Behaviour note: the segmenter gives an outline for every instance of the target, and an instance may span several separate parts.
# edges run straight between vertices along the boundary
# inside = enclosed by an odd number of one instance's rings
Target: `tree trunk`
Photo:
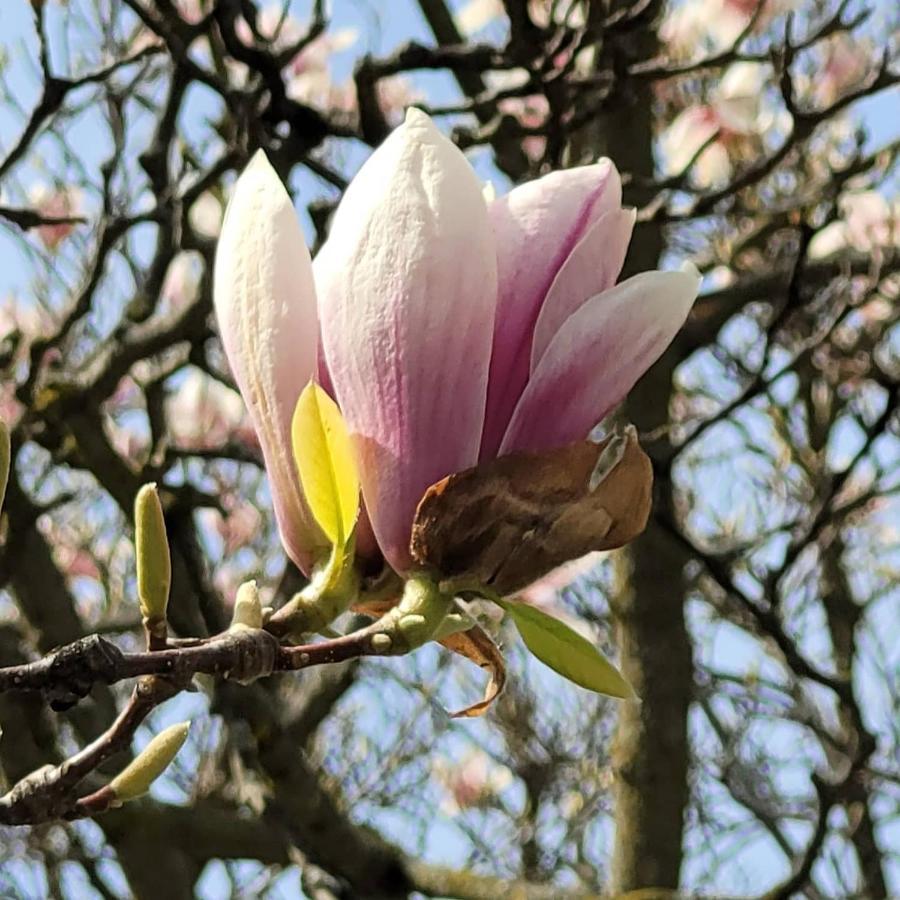
[[[679,883],[685,810],[689,796],[687,718],[692,692],[692,652],[684,616],[682,574],[686,557],[652,521],[645,534],[626,550],[628,574],[612,602],[623,671],[643,700],[621,705],[613,753],[616,771],[615,800],[616,835],[612,861],[610,889],[615,894],[646,888],[677,889]],[[630,81],[599,117],[597,132],[599,151],[610,156],[621,170],[638,179],[625,186],[625,203],[639,208],[651,198],[640,182],[653,176],[654,115],[652,90],[647,83]],[[627,405],[627,417],[645,434],[668,422],[673,370],[681,360],[681,352],[673,346],[634,389]],[[665,241],[660,227],[652,223],[637,226],[622,277],[658,266]],[[653,57],[659,48],[653,28],[641,29],[606,52],[614,55],[604,63],[621,72],[625,65]],[[671,503],[667,465],[656,467],[655,505]],[[656,464],[664,462],[671,452],[667,439],[644,444]]]

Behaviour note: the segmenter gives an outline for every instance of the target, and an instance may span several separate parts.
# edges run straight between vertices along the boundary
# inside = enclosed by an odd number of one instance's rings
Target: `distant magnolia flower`
[[[442,757],[434,761],[432,768],[435,778],[445,788],[446,794],[440,808],[449,816],[455,816],[466,809],[479,806],[496,797],[513,782],[513,776],[509,768],[496,762],[483,751],[477,749],[468,752],[458,763]]]
[[[553,0],[529,0],[527,8],[532,21],[542,27],[546,27],[553,21],[561,23],[565,22],[574,27],[579,27],[584,24],[583,5],[576,0],[557,2]],[[467,0],[455,14],[456,21],[460,29],[466,34],[471,35],[483,29],[498,19],[506,17],[506,11],[502,0]]]
[[[879,248],[893,247],[900,249],[900,201],[890,202],[878,191],[862,191],[843,195],[837,203],[841,218],[822,229],[812,238],[808,251],[811,258],[823,258],[849,248],[868,253]]]
[[[197,251],[182,251],[174,256],[167,269],[160,292],[162,313],[167,314],[181,311],[195,300],[199,290],[203,267],[203,258]]]
[[[488,203],[475,173],[458,148],[421,112],[412,108],[405,121],[370,157],[347,189],[334,217],[330,236],[312,266],[290,197],[263,154],[258,153],[237,182],[225,219],[216,259],[214,295],[223,344],[261,442],[283,544],[291,558],[307,571],[328,545],[314,524],[298,481],[290,440],[291,419],[300,392],[312,377],[331,388],[353,436],[364,501],[375,539],[388,562],[401,573],[410,567],[409,538],[415,507],[427,487],[448,474],[513,451],[544,451],[582,439],[616,406],[669,343],[687,316],[700,284],[696,272],[645,272],[616,285],[634,224],[635,212],[621,208],[621,181],[611,161],[547,175]]]
[[[524,128],[539,128],[545,125],[550,113],[549,103],[545,95],[535,94],[522,97],[503,98],[498,104],[498,108],[501,112],[515,115]],[[546,144],[546,136],[538,134],[526,135],[522,140],[522,148],[530,159],[536,162],[541,160],[545,154]]]
[[[659,30],[660,39],[666,53],[671,58],[693,58],[700,55],[699,51],[721,51],[731,47],[754,20],[755,14],[755,31],[760,32],[778,16],[790,10],[797,0],[766,0],[760,9],[763,0],[688,0],[677,5],[672,5]]]
[[[177,389],[166,398],[165,409],[173,442],[178,446],[187,449],[208,449],[222,446],[231,439],[252,443],[252,432],[249,428],[244,405],[236,392],[199,369],[191,367]]]
[[[224,514],[218,510],[206,507],[197,511],[198,522],[205,528],[218,535],[223,543],[223,555],[229,557],[242,547],[260,531],[261,514],[253,504],[236,502],[232,499]]]
[[[845,94],[859,87],[872,70],[874,50],[871,46],[850,36],[845,32],[838,32],[822,44],[824,58],[817,62],[814,76],[810,79],[809,90],[813,103],[820,109],[831,105]]]
[[[9,426],[15,425],[25,409],[16,397],[17,383],[16,379],[27,371],[31,347],[34,342],[53,333],[54,327],[53,316],[33,297],[8,294],[0,300],[0,355],[7,378],[0,382],[0,417]],[[46,350],[43,359],[47,361],[56,350]]]
[[[82,192],[76,187],[52,187],[39,183],[29,193],[29,203],[42,217],[55,218],[78,217],[82,211]],[[70,235],[76,226],[76,223],[64,223],[40,225],[35,229],[46,249],[55,250],[62,241]]]
[[[358,35],[355,29],[344,28],[333,32],[324,32],[308,43],[287,63],[284,72],[287,95],[298,102],[335,110],[352,110],[355,105],[355,91],[351,81],[341,85],[334,82],[329,69],[331,56],[350,47],[356,42]],[[273,50],[283,51],[300,42],[307,33],[307,27],[297,19],[286,14],[282,4],[276,3],[264,8],[257,17],[256,28],[261,37],[272,42]],[[236,34],[244,44],[253,45],[255,37],[247,21],[242,18],[236,22]]]
[[[208,238],[217,238],[220,232],[223,214],[222,203],[209,191],[204,191],[190,207],[188,216],[191,226],[201,235]]]
[[[605,556],[605,552],[593,552],[559,567],[528,587],[519,594],[519,600],[548,611],[555,608],[559,600],[559,593],[581,577],[593,572]],[[558,618],[562,617],[556,613],[552,612]]]
[[[506,13],[501,0],[467,0],[455,14],[456,23],[463,33],[469,35],[475,34]]]
[[[661,135],[660,142],[666,174],[680,174],[708,141],[708,146],[697,158],[691,173],[694,181],[701,187],[720,185],[728,181],[732,172],[732,156],[740,151],[747,138],[759,135],[772,121],[772,116],[762,103],[768,67],[758,63],[735,63],[728,68],[708,103],[689,107],[680,113]]]

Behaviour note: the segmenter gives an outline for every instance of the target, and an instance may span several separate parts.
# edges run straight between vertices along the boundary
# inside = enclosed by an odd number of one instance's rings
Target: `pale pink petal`
[[[388,561],[399,570],[410,564],[408,547],[413,511],[428,485],[477,461],[483,418],[496,293],[496,258],[480,182],[461,153],[420,110],[410,109],[405,123],[374,153],[350,185],[336,213],[331,235],[314,263],[325,354],[334,390],[357,445],[363,495],[376,537]]]
[[[316,373],[318,332],[315,292],[309,254],[289,195],[263,153],[259,151],[239,178],[228,206],[216,255],[214,297],[221,336],[236,382],[247,405],[262,448],[282,540],[289,557],[308,573],[316,556],[325,548],[325,540],[312,520],[302,494],[291,449],[290,422],[300,391]]]
[[[694,272],[644,272],[589,300],[568,319],[549,344],[518,403],[501,446],[501,453],[546,450],[586,438],[593,427],[624,398],[636,381],[664,351],[682,325],[697,294],[701,278]]]
[[[605,556],[604,552],[591,552],[584,556],[566,563],[553,570],[542,578],[517,593],[517,600],[551,612],[551,608],[557,605],[560,593],[580,578],[594,570]],[[551,613],[558,618],[566,618],[555,609]],[[582,620],[574,619],[582,625],[586,624]],[[568,624],[574,624],[570,619]]]
[[[666,174],[675,175],[681,174],[691,162],[702,147],[716,135],[720,128],[720,124],[714,110],[708,105],[690,106],[678,114],[660,137],[660,148],[664,159],[663,168]]]
[[[719,123],[722,128],[735,134],[752,134],[759,130],[762,119],[761,102],[765,95],[766,82],[771,78],[771,71],[767,64],[748,62],[740,62],[730,65],[723,75],[714,93],[712,107]]]
[[[539,312],[533,335],[530,359],[530,372],[534,370],[553,337],[571,315],[590,298],[614,286],[624,263],[636,216],[634,209],[615,209],[601,216],[581,239],[559,271]]]
[[[505,11],[501,0],[468,0],[455,14],[456,22],[461,31],[469,36],[481,30],[497,18],[504,15]]]
[[[553,173],[523,185],[493,202],[489,210],[497,248],[498,268],[498,300],[481,458],[489,458],[495,455],[517,400],[527,381],[534,325],[548,290],[561,267],[593,222],[608,211],[619,208],[621,201],[621,182],[617,171],[608,159],[596,164]]]

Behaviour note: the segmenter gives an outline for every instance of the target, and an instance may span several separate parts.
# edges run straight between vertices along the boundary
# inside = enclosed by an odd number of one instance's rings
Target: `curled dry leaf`
[[[601,443],[585,441],[543,453],[509,455],[449,476],[428,488],[418,506],[411,535],[411,554],[418,564],[437,570],[444,578],[466,578],[491,588],[504,596],[523,589],[564,563],[593,551],[616,549],[637,537],[646,526],[651,504],[652,464],[639,445],[635,429],[629,426],[624,433],[610,436]]]
[[[439,642],[453,652],[465,657],[487,671],[490,677],[482,700],[460,711],[451,714],[451,718],[476,717],[484,714],[503,689],[506,678],[506,669],[504,660],[499,648],[480,626],[476,625],[466,631],[450,635]]]
[[[450,714],[452,718],[477,717],[484,714],[503,689],[506,679],[506,667],[501,651],[486,632],[480,626],[476,625],[467,630],[450,635],[438,641],[445,647],[451,651],[466,658],[488,672],[489,680],[482,700],[458,712]],[[398,602],[399,598],[393,599],[380,598],[375,600],[363,600],[350,607],[355,611],[373,618],[381,617]]]

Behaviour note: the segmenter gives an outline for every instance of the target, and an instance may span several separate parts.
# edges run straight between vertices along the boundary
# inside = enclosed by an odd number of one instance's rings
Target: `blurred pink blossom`
[[[94,557],[84,549],[75,549],[67,547],[57,548],[57,557],[60,568],[68,577],[84,577],[99,581],[101,577],[101,571]]]
[[[764,30],[776,17],[788,11],[796,5],[796,0],[688,0],[677,5],[671,5],[658,33],[666,55],[674,59],[694,58],[701,55],[698,51],[708,52],[724,50],[731,47],[750,24],[760,5],[764,3],[755,23],[754,31],[758,33]]]
[[[227,506],[224,514],[218,510],[207,507],[198,511],[201,525],[217,535],[223,542],[223,554],[229,556],[248,544],[260,530],[262,523],[262,516],[258,509],[250,503],[235,500],[234,495],[223,494],[223,505]]]
[[[581,577],[593,571],[606,554],[599,552],[594,552],[565,564],[552,571],[539,581],[534,583],[519,594],[519,599],[536,607],[548,608],[558,601],[559,593]]]
[[[839,198],[838,205],[840,218],[819,231],[810,242],[809,255],[813,258],[823,258],[850,248],[866,253],[886,247],[900,248],[900,200],[889,201],[879,192],[871,190],[844,194]]]
[[[467,0],[455,14],[456,23],[461,31],[467,35],[472,35],[480,31],[497,19],[506,14],[501,0]]]
[[[160,314],[167,315],[177,313],[193,303],[198,293],[204,264],[202,256],[195,251],[182,251],[173,258],[167,270],[160,293]]]
[[[528,12],[533,22],[541,27],[547,27],[553,22],[561,23],[565,22],[574,27],[580,27],[584,22],[584,5],[576,0],[562,0],[528,0]],[[455,14],[457,24],[462,32],[467,35],[475,34],[499,19],[505,20],[506,12],[502,0],[467,0]]]
[[[549,113],[549,104],[547,98],[542,93],[524,97],[504,98],[499,102],[498,107],[500,111],[515,116],[525,128],[540,128],[545,124]],[[533,162],[537,162],[543,159],[546,146],[546,137],[542,135],[530,135],[522,139],[522,148]]]
[[[669,175],[680,174],[696,156],[691,172],[692,179],[700,188],[725,184],[732,174],[732,159],[743,152],[749,138],[756,138],[774,119],[762,102],[768,67],[758,63],[735,63],[729,67],[706,104],[691,106],[681,112],[661,135],[660,140],[664,171]],[[705,150],[697,157],[698,151],[709,142]]]
[[[183,449],[214,449],[222,446],[232,440],[251,446],[255,445],[255,434],[249,422],[244,404],[239,394],[198,369],[191,367],[177,389],[167,398],[165,406],[167,419],[174,444]]]
[[[29,202],[41,216],[52,218],[76,217],[82,214],[82,193],[77,187],[58,187],[52,188],[43,184],[38,184],[29,193]],[[76,226],[76,223],[58,223],[38,226],[36,231],[44,246],[51,251],[56,249],[61,242],[70,235]]]
[[[568,611],[560,602],[560,592],[571,585],[579,578],[590,573],[607,554],[596,551],[559,567],[518,594],[517,600],[535,607],[565,623],[592,643],[596,643],[597,636],[593,628],[589,623]]]
[[[224,210],[222,204],[216,196],[210,191],[205,191],[197,199],[190,208],[188,216],[190,223],[194,230],[204,237],[213,239],[218,237],[221,227]]]
[[[292,99],[308,105],[335,110],[352,111],[355,107],[355,89],[350,81],[339,85],[334,82],[329,67],[331,57],[353,45],[358,38],[355,29],[340,29],[333,32],[322,33],[305,46],[287,63],[284,71],[287,95]],[[274,50],[283,51],[300,42],[307,32],[307,27],[291,15],[286,15],[281,4],[273,4],[264,8],[257,18],[256,27],[262,37],[271,42]],[[256,41],[248,23],[242,18],[236,22],[236,34],[248,47]]]
[[[30,347],[36,339],[48,336],[53,330],[53,320],[49,313],[32,298],[21,298],[8,293],[0,302],[0,339],[5,352],[9,354],[6,359],[6,377],[0,385],[0,416],[7,425],[13,425],[20,417],[24,409],[16,398],[16,378],[24,373],[27,366]],[[41,361],[47,361],[49,350]]]
[[[121,424],[113,415],[106,415],[103,421],[104,430],[112,447],[119,457],[131,465],[138,466],[146,459],[149,449],[149,435],[140,432],[130,425]]]
[[[828,107],[841,97],[859,87],[865,80],[871,70],[873,49],[869,44],[855,39],[845,32],[840,32],[828,38],[824,45],[824,59],[816,65],[815,74],[810,83],[812,101],[818,108]]]
[[[70,528],[63,526],[51,516],[42,516],[39,520],[39,527],[52,548],[54,558],[60,571],[69,578],[82,577],[99,580],[102,574],[95,556],[78,544],[77,537]]]
[[[476,749],[468,752],[458,763],[445,758],[438,758],[433,762],[432,771],[437,781],[444,787],[446,794],[441,803],[441,808],[448,816],[454,816],[466,809],[483,805],[500,794],[513,780],[512,772],[505,766],[496,762],[482,750]]]

